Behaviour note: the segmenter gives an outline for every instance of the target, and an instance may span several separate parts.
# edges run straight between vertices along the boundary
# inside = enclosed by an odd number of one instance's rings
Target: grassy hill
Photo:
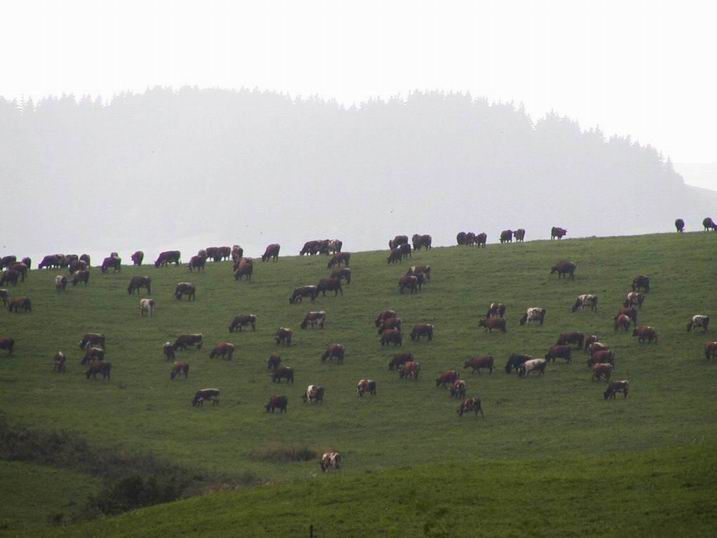
[[[626,458],[648,483],[651,450],[665,450],[665,467],[678,469],[679,447],[691,446],[700,460],[717,441],[715,390],[717,367],[703,358],[703,343],[715,335],[685,332],[686,321],[695,313],[717,314],[717,297],[710,291],[717,272],[714,234],[695,233],[496,245],[484,249],[444,248],[414,254],[413,263],[432,265],[434,278],[419,295],[399,295],[396,284],[407,265],[387,266],[384,252],[355,253],[350,261],[355,278],[342,297],[320,297],[315,304],[289,305],[288,296],[295,286],[314,283],[327,274],[325,257],[283,258],[277,263],[257,263],[252,282],[234,282],[228,263],[210,264],[204,274],[190,274],[186,268],[124,267],[121,273],[103,275],[94,268],[89,286],[54,292],[54,271],[35,272],[16,290],[33,298],[32,314],[0,313],[0,333],[16,338],[16,352],[7,359],[0,350],[0,407],[11,421],[45,430],[65,430],[82,434],[98,450],[151,453],[191,469],[219,473],[248,482],[290,483],[238,494],[259,508],[261,499],[307,487],[296,499],[322,487],[301,485],[301,479],[324,480],[351,489],[369,479],[380,491],[395,481],[420,484],[434,473],[451,484],[452,469],[491,488],[493,475],[506,500],[540,499],[551,471],[565,473],[572,507],[583,503],[581,496],[600,475],[606,460]],[[629,399],[603,402],[604,385],[592,382],[583,352],[577,353],[572,364],[552,363],[544,376],[522,379],[501,370],[509,353],[543,355],[560,333],[571,329],[597,334],[617,352],[615,378],[630,378],[632,391]],[[428,321],[437,326],[433,343],[404,341],[403,350],[413,352],[424,368],[419,382],[402,381],[385,367],[396,349],[381,348],[372,322],[377,312],[386,308],[398,310],[407,333],[415,322]],[[439,371],[462,367],[463,361],[476,354],[493,354],[500,368],[491,375],[462,372],[471,394],[481,395],[487,418],[456,417],[457,403],[433,382]],[[613,332],[612,319],[634,275],[649,274],[653,286],[640,313],[640,322],[655,326],[661,338],[657,345],[641,345],[629,334]],[[112,383],[86,381],[80,364],[79,338],[91,330],[107,335],[107,357],[113,364]],[[184,332],[203,332],[206,348],[178,354],[191,365],[189,380],[171,381],[161,344]],[[330,447],[340,450],[346,462],[339,478],[317,477],[317,460],[285,463],[277,454],[307,447],[318,452]],[[130,276],[151,275],[158,308],[152,319],[138,316],[138,299],[125,291]],[[492,300],[507,304],[508,333],[488,334],[476,325]],[[273,350],[297,371],[295,385],[272,385],[265,362]],[[221,405],[195,409],[189,404],[196,389],[210,386],[222,389]],[[228,322],[238,313],[257,314],[257,331],[229,335]],[[558,281],[548,270],[559,259],[573,259],[578,265],[575,281]],[[348,351],[344,365],[321,363],[319,357],[327,343],[344,343]],[[581,292],[600,295],[600,311],[571,313],[570,306]],[[302,331],[298,326],[309,309],[327,310],[327,328]],[[545,326],[518,326],[518,318],[530,305],[547,308]],[[309,383],[326,385],[326,401],[321,405],[302,405],[300,397]],[[177,281],[190,280],[198,286],[197,302],[175,301],[172,292]],[[227,339],[237,347],[233,362],[207,357],[212,345]],[[262,409],[271,394],[287,394],[289,413],[273,416]],[[354,390],[357,379],[370,376],[378,382],[378,396],[358,399]],[[280,325],[295,329],[294,346],[277,347],[271,336]],[[58,349],[69,355],[68,370],[64,376],[51,373],[51,358]],[[306,501],[285,504],[285,520],[301,520]],[[234,500],[223,497],[187,501],[203,511]],[[605,495],[641,503],[639,491],[610,493],[609,479],[603,481]],[[168,518],[174,504],[141,512],[141,518]],[[575,532],[593,530],[578,515],[572,513]],[[429,507],[451,504],[448,487]],[[657,524],[658,499],[644,523]],[[520,529],[507,526],[494,531],[521,534]],[[663,489],[677,498],[669,478]],[[279,534],[293,534],[288,526],[279,526]],[[628,470],[618,467],[612,476],[616,479]],[[549,523],[528,519],[531,528]],[[546,474],[534,473],[546,460]],[[366,500],[377,493],[366,485]],[[574,462],[563,469],[560,460]]]

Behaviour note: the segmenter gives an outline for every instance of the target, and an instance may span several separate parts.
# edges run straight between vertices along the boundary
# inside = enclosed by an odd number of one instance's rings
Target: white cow
[[[339,470],[341,462],[341,457],[340,453],[334,450],[330,450],[322,454],[320,462],[321,471],[325,472],[329,469]]]
[[[694,315],[688,323],[687,326],[687,330],[689,333],[692,329],[701,328],[703,329],[703,333],[707,331],[710,319],[711,318],[707,315],[698,314],[700,315]]]
[[[535,322],[539,322],[541,326],[543,324],[546,311],[544,308],[536,307],[532,307],[527,309],[526,313],[521,317],[520,321],[520,325],[524,325],[526,323]]]
[[[55,278],[55,284],[56,290],[61,291],[65,291],[67,284],[67,278],[63,275],[57,275]]]
[[[540,358],[526,361],[519,369],[519,376],[526,376],[532,372],[537,373],[544,374],[547,361],[544,359]]]
[[[148,298],[142,298],[139,303],[139,311],[141,316],[147,314],[151,317],[156,306],[154,299]]]
[[[583,294],[578,296],[575,303],[572,308],[573,313],[579,309],[582,310],[589,307],[592,311],[596,311],[598,306],[598,296],[590,294]]]

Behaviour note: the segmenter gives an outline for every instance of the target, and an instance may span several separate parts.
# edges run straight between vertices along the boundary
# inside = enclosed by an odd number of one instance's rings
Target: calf
[[[694,329],[701,328],[703,329],[703,333],[707,331],[710,319],[710,317],[706,315],[694,315],[690,320],[687,325],[687,333]]]
[[[545,318],[546,308],[532,307],[527,309],[526,313],[520,318],[520,326],[527,324],[525,323],[538,322],[542,326]]]
[[[266,411],[273,414],[275,410],[279,410],[281,414],[282,413],[287,413],[288,399],[286,396],[277,396],[273,395],[265,406]]]
[[[611,382],[604,394],[604,400],[615,399],[617,393],[622,392],[624,396],[624,398],[628,398],[629,386],[629,380],[620,380],[622,381]]]
[[[216,388],[204,388],[206,389],[201,389],[195,393],[195,395],[192,401],[192,406],[196,407],[203,406],[204,401],[212,401],[213,405],[219,405],[220,390]]]
[[[506,320],[501,318],[494,318],[486,319],[484,318],[479,320],[479,327],[484,327],[486,331],[492,332],[494,329],[504,333],[506,332]]]
[[[485,356],[481,357],[474,357],[469,359],[464,362],[464,369],[468,368],[472,368],[472,374],[477,372],[480,376],[480,370],[483,368],[489,368],[489,374],[493,374],[492,373],[494,366],[494,358],[491,356]]]
[[[238,263],[235,267],[234,272],[234,279],[238,281],[245,277],[248,280],[250,280],[253,273],[253,260],[250,258],[241,258]]]
[[[463,401],[458,408],[457,413],[461,418],[465,412],[466,413],[471,411],[475,412],[476,417],[480,411],[482,419],[484,415],[481,404],[481,400],[477,397],[472,398],[463,400]]]
[[[209,357],[212,358],[220,357],[226,360],[232,360],[235,347],[232,343],[226,342],[221,342],[216,345],[210,353]]]
[[[434,328],[433,324],[421,323],[415,325],[410,335],[412,341],[416,342],[419,341],[422,336],[426,337],[428,341],[432,341]]]
[[[376,395],[376,381],[369,379],[361,379],[357,384],[357,393],[359,397],[363,397],[363,395],[367,393],[371,395]]]
[[[550,347],[550,348],[544,357],[546,361],[550,361],[554,362],[558,358],[565,359],[567,363],[570,363],[572,358],[571,355],[572,350],[571,346],[567,345],[555,345]]]
[[[239,315],[235,317],[232,321],[229,326],[229,332],[242,331],[243,327],[251,326],[253,332],[255,331],[256,319],[256,315],[250,314],[248,315]]]

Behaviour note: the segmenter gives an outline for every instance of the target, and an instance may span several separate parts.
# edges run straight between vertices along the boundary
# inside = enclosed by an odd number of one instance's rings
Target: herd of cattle
[[[505,366],[506,374],[516,372],[519,377],[544,374],[548,364],[560,358],[570,364],[575,349],[585,353],[592,380],[608,382],[603,399],[612,399],[620,392],[626,399],[629,392],[629,380],[611,381],[617,355],[597,335],[569,332],[562,333],[542,358],[523,354],[510,354]],[[351,284],[350,253],[342,252],[342,242],[336,239],[307,241],[299,255],[330,255],[327,267],[332,272],[316,284],[297,287],[289,297],[289,304],[300,304],[306,297],[313,303],[319,295],[331,291],[343,295],[342,283]],[[614,317],[614,331],[631,331],[640,343],[657,343],[658,335],[654,327],[638,324],[638,313],[651,289],[649,276],[637,275]],[[90,256],[56,254],[43,257],[37,269],[68,269],[69,277],[63,274],[55,276],[55,289],[64,292],[68,283],[89,285]],[[235,244],[231,247],[212,247],[201,250],[189,260],[188,271],[203,271],[207,260],[220,261],[231,259],[235,280],[250,279],[253,273],[253,260],[243,256],[243,249]],[[105,335],[89,333],[83,336],[79,348],[85,352],[81,362],[87,379],[101,378],[110,382],[112,366],[105,358]],[[451,396],[461,401],[457,411],[459,416],[471,411],[484,417],[479,396],[467,397],[467,386],[457,369],[441,372],[436,381],[436,387],[448,388]],[[189,363],[177,359],[177,353],[192,347],[201,350],[204,340],[202,334],[185,334],[163,344],[163,353],[167,361],[173,361],[169,379],[188,378]],[[386,310],[378,314],[375,323],[381,346],[401,346],[403,342],[402,321],[396,310]],[[412,251],[432,248],[432,236],[415,234],[410,243],[407,235],[398,235],[389,241],[388,263],[398,263],[411,256]],[[19,263],[14,255],[0,258],[0,285],[9,284],[16,286],[28,277],[32,260],[24,257]],[[409,351],[394,354],[387,367],[402,379],[418,381],[422,366]],[[431,267],[413,265],[398,281],[399,292],[416,293],[431,280]],[[507,332],[506,307],[501,303],[492,303],[477,325],[488,331]],[[278,354],[273,352],[266,363],[273,383],[294,383],[294,369],[284,364]],[[11,297],[8,289],[0,289],[0,299],[10,312],[32,312],[31,298],[23,296]],[[464,362],[463,368],[479,374],[484,369],[492,373],[495,363],[494,356],[474,356]],[[242,314],[233,318],[228,326],[230,334],[248,328],[256,330],[257,317],[253,314]],[[534,323],[543,325],[546,318],[546,308],[534,306],[526,309],[519,319],[519,325]],[[324,328],[328,314],[321,310],[307,312],[300,329]],[[413,326],[409,334],[412,341],[433,340],[435,328],[433,324],[419,323]],[[134,276],[129,280],[128,294],[151,293],[151,276]],[[346,352],[344,344],[332,343],[320,355],[321,361],[343,362]],[[206,388],[198,390],[192,400],[193,407],[202,406],[206,400],[219,404],[220,389]],[[576,299],[570,310],[598,310],[598,295],[581,293]],[[563,259],[550,269],[551,274],[574,279],[577,264]],[[325,386],[310,384],[302,397],[303,403],[323,403]],[[234,345],[229,342],[218,342],[209,353],[210,358],[233,359]],[[175,299],[196,300],[196,287],[190,282],[178,282],[175,288]],[[288,399],[285,395],[272,395],[265,407],[267,412],[287,413]],[[487,235],[461,232],[457,237],[458,245],[485,246]],[[122,271],[121,257],[112,252],[100,265],[101,273]],[[357,396],[377,395],[377,382],[363,377],[356,385]],[[342,456],[333,450],[323,454],[320,462],[322,470],[339,468]],[[153,264],[159,268],[171,263],[180,264],[180,251],[164,251]],[[697,329],[708,330],[710,316],[698,314],[688,319],[687,332]],[[275,344],[292,345],[293,331],[287,327],[280,327],[274,335]],[[500,236],[500,243],[524,240],[525,230],[504,230]],[[142,297],[139,304],[140,315],[152,316],[156,307],[154,298]],[[280,244],[267,245],[262,261],[278,261]],[[53,371],[65,373],[66,355],[60,351],[53,358]],[[14,338],[0,337],[0,349],[12,354],[15,347]],[[717,341],[710,341],[705,346],[705,359],[717,358]],[[568,231],[553,226],[550,239],[561,239]],[[141,265],[144,259],[143,251],[137,251],[130,256],[134,265]],[[703,221],[704,230],[717,230],[717,226],[709,217]],[[684,230],[684,221],[678,218],[674,225],[679,233]]]

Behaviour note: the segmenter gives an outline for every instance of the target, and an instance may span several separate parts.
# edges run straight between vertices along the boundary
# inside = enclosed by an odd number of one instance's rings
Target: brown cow
[[[614,330],[617,331],[621,329],[626,332],[629,330],[631,324],[631,320],[628,315],[622,314],[618,314],[614,319]]]
[[[28,268],[25,264],[21,263],[13,263],[9,268],[9,270],[14,271],[20,276],[20,280],[24,282],[26,277],[28,274]]]
[[[234,279],[238,281],[246,276],[246,280],[250,280],[253,272],[253,260],[250,258],[241,258],[236,269],[234,273]]]
[[[400,249],[399,248],[395,248],[390,251],[388,258],[387,256],[387,263],[389,264],[402,262],[403,257]]]
[[[392,310],[387,310],[380,312],[377,316],[375,320],[375,326],[380,327],[386,320],[390,318],[397,317],[396,311]]]
[[[495,329],[500,331],[504,333],[506,332],[506,320],[502,318],[491,318],[487,319],[483,318],[479,320],[479,327],[484,327],[486,330],[491,332]]]
[[[551,228],[551,240],[556,239],[560,240],[564,236],[567,234],[567,230],[563,229],[564,228],[556,227],[555,226]]]
[[[176,361],[178,362],[174,362],[172,369],[170,372],[170,380],[173,380],[180,375],[184,375],[185,379],[189,378],[188,377],[189,369],[189,364],[185,362],[181,361]]]
[[[238,264],[242,257],[244,252],[242,247],[238,245],[233,245],[230,252],[231,259],[234,264]]]
[[[526,234],[525,229],[519,228],[513,232],[516,242],[524,242],[525,232]]]
[[[86,372],[86,378],[95,380],[97,375],[101,373],[103,381],[110,382],[111,372],[111,363],[102,361],[93,361]]]
[[[239,315],[235,317],[232,321],[229,326],[229,332],[242,331],[243,327],[247,326],[251,326],[253,332],[256,330],[256,315],[250,314],[248,315]]]
[[[413,379],[417,382],[420,371],[420,363],[417,361],[408,361],[399,366],[399,379]]]
[[[615,317],[622,315],[626,315],[630,319],[632,323],[637,324],[638,312],[637,308],[633,306],[626,306],[622,305],[619,310]]]
[[[580,332],[572,332],[568,333],[561,333],[556,343],[557,345],[561,345],[570,344],[575,345],[579,349],[583,348],[584,340],[584,334]]]
[[[345,346],[341,344],[330,344],[325,351],[321,356],[321,361],[324,362],[327,360],[336,359],[337,363],[343,363],[344,358],[345,354]]]
[[[278,261],[279,254],[280,250],[280,244],[271,244],[266,247],[264,254],[262,256],[262,262],[266,262],[270,260],[274,261],[274,262]]]
[[[8,311],[17,313],[21,311],[26,312],[31,312],[32,308],[31,299],[25,296],[21,296],[10,300],[8,306]]]
[[[592,353],[591,357],[587,361],[587,366],[591,368],[593,365],[602,363],[605,364],[610,364],[615,368],[615,353],[610,350],[600,350]]]
[[[451,397],[455,398],[459,398],[461,399],[465,398],[466,392],[466,384],[464,380],[457,379],[450,387],[450,393]]]
[[[151,294],[151,278],[147,276],[135,276],[132,277],[128,286],[128,294],[131,295],[136,291],[137,291],[138,296],[141,288],[145,288],[148,294]]]
[[[709,360],[717,357],[717,341],[712,341],[706,343],[704,347],[705,359]]]
[[[198,272],[205,269],[207,257],[205,256],[196,255],[191,257],[188,266],[189,271],[192,272],[196,269]]]
[[[424,247],[427,250],[431,250],[432,246],[432,237],[427,234],[422,235],[418,234],[414,234],[412,238],[413,249],[417,251]]]
[[[392,344],[402,346],[402,336],[400,331],[396,329],[390,329],[383,332],[380,339],[381,346]]]
[[[554,265],[551,269],[550,274],[558,273],[558,278],[570,277],[569,278],[574,280],[574,273],[576,269],[576,263],[569,261],[561,261]]]
[[[144,252],[139,250],[137,251],[136,251],[131,255],[131,259],[133,263],[133,265],[138,266],[142,264],[144,257]]]
[[[231,360],[232,359],[235,347],[232,343],[226,342],[218,343],[210,353],[210,358],[220,357],[227,360]]]
[[[479,411],[483,419],[484,415],[481,404],[481,400],[477,397],[472,397],[474,398],[465,399],[460,405],[457,411],[458,415],[462,417],[464,413],[474,411],[477,417]]]
[[[573,349],[568,345],[552,345],[549,349],[544,358],[547,361],[555,362],[556,359],[559,358],[565,359],[567,363],[570,363],[572,358],[571,354]]]
[[[293,332],[290,328],[280,327],[275,334],[274,337],[277,344],[284,344],[290,347],[292,338]]]
[[[436,387],[442,386],[444,389],[448,386],[451,385],[460,378],[460,374],[454,370],[450,370],[440,374],[436,381]]]
[[[376,381],[369,379],[361,379],[357,384],[357,393],[359,397],[363,397],[363,395],[367,393],[371,395],[376,395]]]
[[[389,371],[392,371],[401,367],[404,363],[414,361],[414,357],[412,353],[399,353],[394,355],[388,365]]]
[[[423,265],[421,266],[411,266],[406,274],[409,275],[416,275],[414,276],[423,275],[426,281],[431,281],[431,265]]]
[[[0,278],[0,286],[7,284],[17,285],[17,282],[19,277],[19,273],[15,271],[10,269],[6,269],[2,274]]]
[[[399,287],[400,294],[403,294],[404,289],[409,289],[411,294],[417,293],[418,289],[418,278],[414,275],[405,275],[400,278],[398,285]]]
[[[419,323],[414,326],[410,335],[412,341],[418,342],[422,336],[426,337],[428,341],[432,341],[434,328],[432,324],[423,323]]]
[[[282,413],[287,413],[288,399],[286,396],[280,396],[272,395],[269,401],[265,406],[266,411],[269,412],[274,413],[274,411],[278,409]]]
[[[477,372],[480,376],[480,370],[483,368],[488,368],[491,375],[494,367],[494,358],[491,356],[481,356],[475,357],[469,359],[464,362],[464,369],[471,367],[473,373]]]
[[[391,241],[390,239],[388,244],[390,249],[392,250],[403,244],[408,244],[408,237],[405,235],[396,235]]]
[[[650,343],[654,342],[657,343],[658,339],[657,333],[653,327],[642,325],[634,329],[632,336],[638,338],[639,343],[643,343],[646,342]]]
[[[308,327],[314,327],[319,326],[319,328],[323,329],[326,321],[326,311],[311,311],[306,314],[300,326],[302,329],[306,329]]]

